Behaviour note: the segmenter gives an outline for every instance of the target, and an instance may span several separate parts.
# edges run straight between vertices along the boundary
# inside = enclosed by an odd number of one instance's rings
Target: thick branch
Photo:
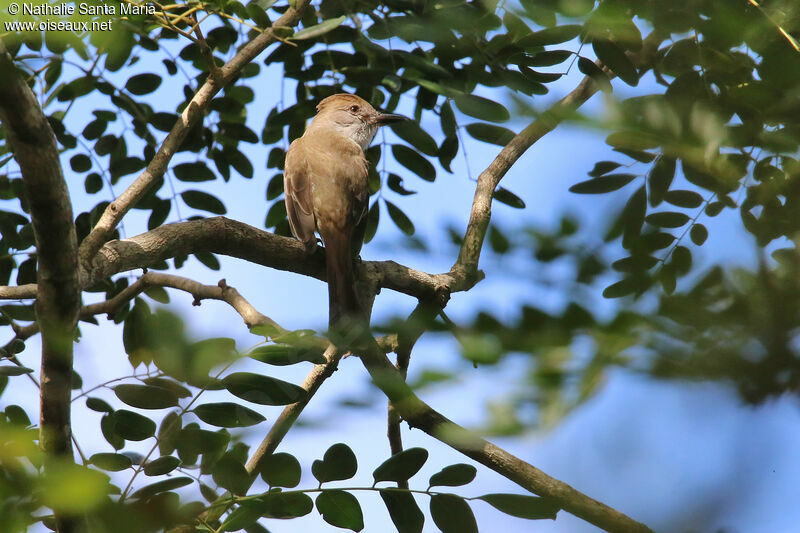
[[[213,97],[225,86],[233,81],[244,66],[248,64],[268,46],[276,40],[273,28],[294,26],[298,22],[303,11],[308,4],[308,0],[298,0],[293,7],[289,7],[283,15],[276,20],[271,28],[265,30],[242,48],[239,52],[213,75],[208,77],[205,82],[198,90],[146,168],[127,189],[108,206],[98,222],[80,246],[80,261],[83,265],[90,260],[107,240],[124,215],[144,196],[152,184],[164,174],[171,159],[185,139],[188,133],[195,124],[205,113]]]
[[[70,401],[73,349],[72,342],[80,305],[80,293],[77,264],[77,243],[69,195],[61,170],[54,134],[33,93],[17,72],[11,57],[0,43],[0,118],[18,164],[21,170],[25,196],[30,209],[37,250],[37,298],[35,309],[42,336],[40,443],[46,453],[72,459],[70,415]],[[71,520],[56,516],[58,531],[71,531],[73,524]]]
[[[225,217],[224,216],[165,225],[143,234],[128,239],[112,241],[104,245],[90,263],[82,265],[87,270],[82,278],[87,287],[116,273],[147,267],[176,256],[200,252],[212,252],[239,258],[268,267],[313,277],[321,280],[325,279],[324,254],[322,250],[311,256],[306,255],[301,244],[297,240],[279,236]],[[430,274],[412,269],[392,261],[364,261],[360,278],[372,281],[375,286],[394,290],[425,300],[433,300],[444,306],[449,297],[451,287],[462,285],[460,278],[452,273]]]

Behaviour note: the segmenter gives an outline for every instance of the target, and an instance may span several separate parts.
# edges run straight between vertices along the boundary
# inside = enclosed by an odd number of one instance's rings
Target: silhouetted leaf
[[[581,194],[601,194],[611,192],[622,188],[637,177],[633,174],[610,174],[577,183],[569,188],[570,192]]]
[[[624,51],[612,41],[603,39],[594,39],[592,44],[596,55],[599,60],[608,67],[623,81],[629,85],[634,86],[638,85],[639,77],[636,68],[631,60],[626,56]]]
[[[708,231],[706,227],[702,224],[697,223],[692,226],[690,232],[690,237],[693,243],[699,246],[703,244],[706,240],[708,236]]]
[[[250,476],[243,464],[229,457],[222,457],[214,466],[212,470],[212,477],[217,484],[222,487],[237,495],[244,495],[247,491],[250,485]]]
[[[17,376],[34,372],[34,370],[26,367],[10,365],[4,365],[0,367],[0,376]]]
[[[434,167],[429,161],[414,150],[404,145],[392,145],[392,153],[395,159],[402,165],[413,172],[426,181],[434,181],[436,177],[436,171]]]
[[[121,401],[134,407],[145,409],[159,409],[171,407],[178,405],[178,397],[173,391],[159,387],[146,385],[127,384],[123,384],[113,387],[114,392]]]
[[[659,212],[648,215],[645,219],[648,223],[658,227],[675,228],[681,227],[690,220],[689,216],[683,213],[675,212]]]
[[[399,482],[406,481],[416,474],[424,464],[428,457],[428,452],[425,448],[414,447],[402,451],[394,455],[385,461],[374,470],[373,475],[375,483],[382,481],[390,481]]]
[[[460,463],[445,467],[439,472],[430,477],[429,487],[438,486],[459,486],[467,484],[474,480],[477,470],[474,466],[468,464]]]
[[[190,207],[221,215],[225,214],[227,211],[221,200],[210,194],[196,190],[188,190],[181,193],[181,197],[186,204]]]
[[[206,164],[201,162],[193,162],[191,163],[182,163],[174,166],[173,171],[175,175],[179,180],[187,182],[194,182],[211,181],[216,179],[216,177]]]
[[[319,347],[313,346],[306,347],[277,344],[275,345],[268,345],[259,347],[251,351],[248,356],[261,362],[278,366],[284,366],[294,364],[301,362],[312,362],[316,364],[322,364],[326,362],[322,351]]]
[[[407,235],[413,235],[415,230],[413,223],[405,214],[405,213],[392,203],[387,200],[384,200],[390,217],[400,230]]]
[[[159,493],[174,490],[191,484],[195,481],[189,477],[174,477],[148,485],[134,492],[131,496],[132,499],[147,499]]]
[[[95,453],[89,459],[89,463],[101,469],[109,471],[120,471],[131,467],[132,465],[131,459],[125,455],[113,453]]]
[[[407,190],[403,187],[403,181],[401,177],[393,173],[390,173],[387,180],[387,184],[390,189],[395,192],[401,195],[411,195],[416,194],[416,192]]]
[[[517,209],[523,209],[526,205],[524,201],[515,194],[501,186],[500,186],[493,192],[493,199]]]
[[[317,480],[321,483],[332,481],[349,479],[353,477],[357,470],[357,460],[355,455],[347,445],[342,443],[337,443],[328,448],[324,455],[322,460],[315,460],[312,464],[312,473]]]
[[[436,156],[438,151],[436,142],[431,135],[421,128],[417,122],[409,120],[395,123],[391,125],[391,129],[396,135],[410,144],[419,151],[429,156]]]
[[[125,85],[125,89],[129,92],[135,95],[143,95],[148,94],[156,90],[161,85],[161,79],[158,75],[150,73],[145,73],[130,77]]]
[[[355,531],[361,531],[364,527],[362,511],[357,499],[350,493],[340,490],[332,490],[328,489],[320,493],[316,500],[316,506],[318,511],[326,522],[334,526]]]
[[[475,95],[469,94],[455,95],[454,101],[455,105],[462,113],[478,119],[493,122],[502,122],[508,120],[510,117],[508,110],[500,104],[492,100]]]
[[[400,490],[380,490],[380,494],[389,512],[392,521],[399,533],[422,533],[424,525],[424,516],[411,493]]]
[[[593,168],[588,174],[590,177],[596,178],[605,174],[612,171],[621,166],[621,164],[616,162],[610,161],[601,161],[596,163]]]
[[[675,159],[665,156],[660,156],[656,161],[651,170],[648,180],[650,187],[650,205],[654,207],[660,204],[665,197],[674,178],[676,166]]]
[[[269,518],[293,518],[307,515],[313,510],[314,504],[310,497],[304,493],[292,493],[270,492],[252,501],[258,506],[261,516]]]
[[[180,460],[176,457],[170,455],[166,455],[145,463],[143,471],[148,476],[157,476],[166,474],[172,471],[180,465]]]
[[[264,405],[287,405],[301,400],[306,396],[306,392],[302,387],[271,377],[257,374],[242,372],[237,372],[227,376],[222,380],[227,390],[236,396],[248,401]]]
[[[508,144],[515,136],[514,132],[507,128],[490,124],[482,123],[467,124],[466,129],[469,135],[480,141],[501,146]]]
[[[196,406],[192,410],[196,416],[205,422],[212,425],[220,427],[245,427],[257,424],[265,420],[263,416],[257,412],[243,406],[229,402],[220,402],[218,403],[209,403]]]
[[[281,487],[292,488],[299,484],[301,477],[301,466],[299,462],[293,455],[286,453],[272,453],[262,459],[259,464],[259,472],[264,481],[269,485],[273,487]]]
[[[316,25],[311,26],[297,32],[291,36],[291,40],[300,40],[316,38],[332,30],[340,25],[348,17],[344,16],[341,16],[336,18],[326,20]]]
[[[684,190],[672,190],[667,192],[664,198],[667,202],[678,207],[689,208],[697,208],[702,204],[703,200],[702,196],[694,191]]]
[[[435,494],[431,496],[430,507],[431,517],[438,528],[444,533],[478,533],[478,528],[474,515],[467,502],[461,497],[449,494]]]
[[[514,494],[487,494],[477,498],[483,500],[502,512],[506,514],[520,518],[529,519],[555,519],[559,508],[553,501],[547,498]]]
[[[113,421],[113,432],[126,440],[140,441],[154,436],[156,428],[155,422],[137,413],[126,410],[118,410],[110,415]]]
[[[535,32],[516,41],[516,45],[522,48],[535,48],[553,44],[557,44],[571,40],[577,37],[582,30],[582,26],[578,25],[561,25],[548,28]]]

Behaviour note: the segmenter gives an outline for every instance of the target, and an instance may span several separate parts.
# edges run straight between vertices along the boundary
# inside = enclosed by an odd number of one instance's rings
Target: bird
[[[381,126],[411,119],[402,115],[379,112],[367,101],[356,95],[341,93],[325,97],[316,107],[317,112],[301,137],[292,142],[286,154],[284,169],[284,187],[287,216],[292,234],[302,243],[307,254],[313,254],[317,248],[316,230],[324,244],[329,298],[329,331],[342,330],[352,323],[363,322],[366,318],[356,290],[356,261],[362,245],[366,227],[369,195],[368,162],[364,154]]]

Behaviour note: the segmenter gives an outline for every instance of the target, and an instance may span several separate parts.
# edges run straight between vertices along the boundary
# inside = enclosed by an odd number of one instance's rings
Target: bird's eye
[[[359,106],[355,105],[354,105],[349,108],[349,110],[353,113],[357,113],[359,110]]]

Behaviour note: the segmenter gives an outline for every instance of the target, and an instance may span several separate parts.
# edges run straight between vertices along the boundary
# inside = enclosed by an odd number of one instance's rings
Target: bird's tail
[[[323,237],[326,247],[326,264],[329,298],[329,329],[338,336],[347,344],[350,335],[349,331],[356,335],[354,328],[358,329],[364,320],[364,314],[356,290],[356,282],[354,270],[354,262],[349,235],[343,232],[331,232]]]

